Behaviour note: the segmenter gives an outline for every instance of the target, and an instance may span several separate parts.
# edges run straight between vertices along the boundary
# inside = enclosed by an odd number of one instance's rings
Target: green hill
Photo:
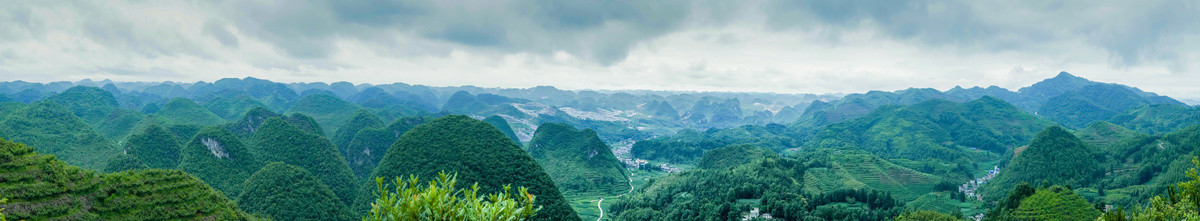
[[[1092,204],[1069,189],[1059,186],[1054,186],[1049,188],[1039,190],[1032,195],[1027,197],[1021,201],[1019,206],[1012,212],[1012,216],[1018,220],[1059,220],[1082,221],[1094,220],[1100,216],[1101,212],[1094,208]]]
[[[617,199],[605,211],[605,217],[613,216],[615,220],[740,220],[753,209],[779,220],[888,220],[900,214],[904,209],[902,204],[887,193],[868,189],[851,190],[841,189],[818,193],[807,193],[800,190],[808,185],[806,174],[810,172],[809,163],[789,158],[766,157],[736,167],[720,169],[701,169],[685,171],[651,179],[632,193]]]
[[[751,145],[734,145],[713,149],[705,152],[697,165],[697,168],[706,169],[723,169],[730,168],[747,163],[760,158],[777,156],[778,154],[768,150]]]
[[[753,125],[746,125],[723,129],[711,128],[702,132],[688,129],[680,131],[673,135],[638,141],[632,147],[630,152],[634,156],[641,159],[656,160],[661,160],[680,163],[691,163],[702,157],[704,151],[721,147],[742,144],[748,144],[779,152],[800,146],[800,142],[788,134],[788,130],[784,126],[776,124],[769,124],[765,126]]]
[[[923,171],[954,179],[966,179],[973,176],[966,170],[957,169],[974,167],[974,162],[989,161],[1019,146],[1027,144],[1036,132],[1054,124],[1022,111],[999,99],[987,96],[964,104],[937,99],[906,106],[885,106],[863,117],[831,125],[817,131],[809,143],[810,150],[823,149],[864,150],[910,168],[931,167]]]
[[[1121,125],[1130,129],[1145,133],[1156,134],[1169,132],[1181,129],[1188,126],[1200,124],[1200,107],[1189,107],[1181,105],[1162,104],[1146,106],[1130,110],[1122,114],[1112,117],[1110,120],[1115,124]]]
[[[125,154],[119,154],[108,161],[103,171],[103,172],[107,173],[111,173],[129,170],[142,169],[148,169],[149,167],[145,164],[140,161],[136,156]]]
[[[184,98],[175,98],[168,101],[156,114],[162,117],[168,122],[175,124],[186,124],[206,126],[220,124],[224,123],[224,119],[198,104],[194,101]]]
[[[512,140],[519,145],[523,144],[514,132],[512,128],[506,120],[502,117],[496,115],[492,115],[482,120],[495,127],[503,133],[507,137]]]
[[[842,189],[873,189],[889,192],[899,200],[910,201],[930,192],[935,192],[935,185],[946,179],[933,175],[927,174],[912,169],[900,166],[871,154],[859,151],[831,151],[803,155],[805,159],[813,159],[816,163],[809,166],[804,175],[804,190],[808,193],[826,193]]]
[[[8,107],[2,115],[3,119],[0,119],[0,138],[27,144],[40,152],[53,155],[69,163],[91,170],[100,170],[106,165],[108,160],[122,152],[119,148],[114,147],[110,141],[97,133],[92,128],[69,111],[52,102],[40,102],[31,105],[19,104]]]
[[[70,111],[90,126],[98,133],[110,139],[123,139],[132,129],[132,128],[144,115],[136,111],[121,109],[117,100],[112,93],[99,88],[82,86],[76,86],[58,94],[46,98],[45,102],[49,102],[58,104]]]
[[[354,104],[343,100],[332,95],[324,94],[314,94],[304,97],[297,101],[286,113],[302,113],[313,118],[317,122],[326,130],[321,134],[332,134],[352,117],[356,111],[361,109]]]
[[[139,133],[131,135],[123,144],[125,153],[135,157],[151,168],[176,168],[180,160],[180,145],[178,140],[174,134],[163,127],[156,124],[149,126],[144,130]]]
[[[588,129],[580,131],[569,125],[556,123],[547,123],[539,126],[529,144],[527,149],[529,153],[555,182],[559,189],[566,193],[577,192],[600,192],[610,194],[618,194],[628,191],[630,187],[630,179],[623,165],[613,154],[609,146],[599,139],[595,131]]]
[[[247,212],[265,214],[276,220],[337,220],[348,221],[357,219],[330,189],[311,173],[299,167],[283,163],[275,162],[267,165],[252,175],[244,184],[244,190],[237,199],[238,205]]]
[[[248,178],[263,165],[236,136],[223,127],[211,126],[203,129],[193,137],[191,141],[180,150],[182,156],[179,168],[184,171],[195,175],[228,197],[236,197],[241,191],[244,180]]]
[[[348,146],[348,151],[345,157],[356,176],[365,180],[368,176],[375,168],[392,145],[402,135],[411,129],[433,119],[426,117],[407,117],[398,119],[387,127],[383,128],[370,128],[364,129],[355,134]]]
[[[348,155],[347,148],[355,135],[364,129],[371,128],[379,128],[385,126],[383,122],[376,116],[365,110],[357,110],[354,114],[343,126],[339,127],[331,138],[331,140],[338,149],[340,154]]]
[[[349,167],[344,159],[330,142],[323,137],[303,131],[279,118],[268,118],[254,134],[252,139],[253,144],[250,149],[262,162],[283,162],[301,167],[311,172],[337,195],[341,201],[350,204],[354,199],[359,188]]]
[[[11,201],[0,205],[9,220],[144,220],[150,218],[166,220],[254,220],[245,213],[239,211],[234,203],[192,175],[176,170],[135,170],[101,175],[69,165],[50,156],[38,155],[33,149],[23,145],[0,139],[0,169],[0,181],[0,195]]]
[[[1132,138],[1140,134],[1136,132],[1118,125],[1102,121],[1097,121],[1082,129],[1078,130],[1074,133],[1078,138],[1086,143],[1095,147],[1104,148],[1108,147],[1122,140]]]
[[[1018,152],[1012,161],[1002,169],[993,181],[989,182],[984,186],[983,193],[985,197],[998,197],[1021,182],[1034,183],[1046,182],[1057,185],[1084,186],[1091,183],[1104,174],[1099,163],[1104,162],[1103,155],[1099,155],[1093,148],[1082,141],[1063,128],[1055,126],[1044,130],[1023,150]]]
[[[1152,104],[1163,104],[1184,106],[1184,104],[1167,97],[1154,95],[1149,95],[1127,86],[1114,84],[1096,84],[1083,87],[1078,90],[1065,93],[1049,100],[1041,106],[1037,113],[1047,118],[1071,127],[1082,127],[1093,122],[1112,118],[1131,109]]]
[[[323,130],[317,122],[312,118],[299,113],[294,113],[290,116],[279,114],[262,107],[258,107],[246,112],[240,120],[226,125],[225,127],[242,139],[247,140],[260,128],[263,122],[270,118],[275,117],[283,118],[288,122],[304,131],[321,136],[325,134]]]
[[[228,121],[238,120],[245,113],[253,109],[260,107],[268,107],[264,104],[247,95],[240,94],[235,96],[221,96],[204,102],[204,107],[213,113]]]
[[[398,177],[406,177],[413,175],[426,179],[430,179],[436,176],[438,172],[456,173],[460,186],[465,187],[477,182],[481,192],[495,192],[502,191],[502,186],[509,184],[515,187],[528,187],[530,193],[537,196],[537,204],[543,207],[534,220],[579,220],[578,216],[566,202],[551,178],[533,158],[491,125],[484,122],[459,115],[449,115],[416,127],[402,135],[388,151],[369,177],[381,177],[388,180]],[[369,202],[373,201],[373,194],[361,194],[355,208],[359,211],[365,211]],[[363,193],[373,193],[376,187],[372,185],[365,185]]]

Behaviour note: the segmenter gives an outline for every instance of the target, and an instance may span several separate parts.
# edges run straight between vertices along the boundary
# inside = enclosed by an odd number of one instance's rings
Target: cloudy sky
[[[1167,1],[1054,1],[1032,0],[976,1],[831,0],[825,1],[751,0],[646,1],[642,0],[566,1],[517,0],[507,1],[269,1],[249,0],[227,1],[14,1],[0,5],[0,80],[53,81],[89,78],[125,81],[210,81],[221,78],[251,76],[285,82],[309,81],[371,83],[400,82],[441,86],[525,87],[551,85],[567,89],[636,89],[821,93],[930,87],[944,90],[956,86],[998,86],[1015,89],[1065,71],[1094,80],[1126,84],[1175,97],[1200,97],[1200,22],[1200,4],[1193,0]]]

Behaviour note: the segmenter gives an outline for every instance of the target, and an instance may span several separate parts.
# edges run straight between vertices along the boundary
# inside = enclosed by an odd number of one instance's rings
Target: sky
[[[331,1],[214,0],[208,1],[69,1],[13,0],[0,5],[0,81],[19,80],[41,82],[85,79],[125,81],[210,81],[227,77],[253,77],[282,82],[410,83],[437,86],[527,87],[549,85],[564,89],[628,89],[810,93],[848,93],[916,87],[946,90],[955,86],[999,86],[1015,90],[1065,71],[1091,80],[1124,84],[1165,95],[1184,98],[1200,98],[1200,21],[1200,2],[1184,0],[1103,1],[986,0],[976,1],[858,0],[814,1],[759,0],[667,0],[543,1],[539,0]]]

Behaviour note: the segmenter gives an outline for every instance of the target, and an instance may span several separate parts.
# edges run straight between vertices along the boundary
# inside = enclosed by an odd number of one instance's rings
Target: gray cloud
[[[1010,85],[1025,84],[1041,72],[1052,74],[1062,70],[1103,72],[1162,71],[1179,76],[1193,75],[1200,55],[1200,3],[1186,0],[1111,1],[1081,0],[1054,1],[826,0],[670,0],[658,1],[624,0],[596,1],[476,0],[413,1],[409,0],[322,0],[302,1],[270,0],[165,2],[149,1],[20,1],[0,6],[0,68],[10,76],[36,76],[42,73],[110,74],[114,76],[152,76],[156,73],[171,73],[175,76],[209,72],[242,73],[313,79],[357,73],[411,76],[436,72],[485,73],[502,76],[452,75],[459,78],[506,79],[537,71],[598,78],[596,85],[619,85],[631,79],[654,79],[661,82],[637,82],[641,85],[672,85],[681,87],[757,89],[756,81],[741,78],[772,78],[777,92],[787,87],[833,88],[838,90],[858,88],[799,83],[803,81],[852,84],[862,79],[873,80],[869,85],[896,88],[923,86],[897,80],[927,72],[968,80],[953,73],[1004,81]],[[936,86],[963,82],[943,79]],[[1024,67],[1016,75],[1013,67]]]

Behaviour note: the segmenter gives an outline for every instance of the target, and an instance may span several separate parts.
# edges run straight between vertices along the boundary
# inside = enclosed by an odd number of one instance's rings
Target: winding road
[[[601,221],[604,215],[604,211],[601,205],[601,204],[604,199],[602,196],[597,203],[597,206],[600,211],[600,215],[597,221]],[[626,193],[621,194],[615,197],[617,198],[621,197],[632,192],[634,188],[632,184],[632,178],[629,178],[629,180],[630,190]]]

